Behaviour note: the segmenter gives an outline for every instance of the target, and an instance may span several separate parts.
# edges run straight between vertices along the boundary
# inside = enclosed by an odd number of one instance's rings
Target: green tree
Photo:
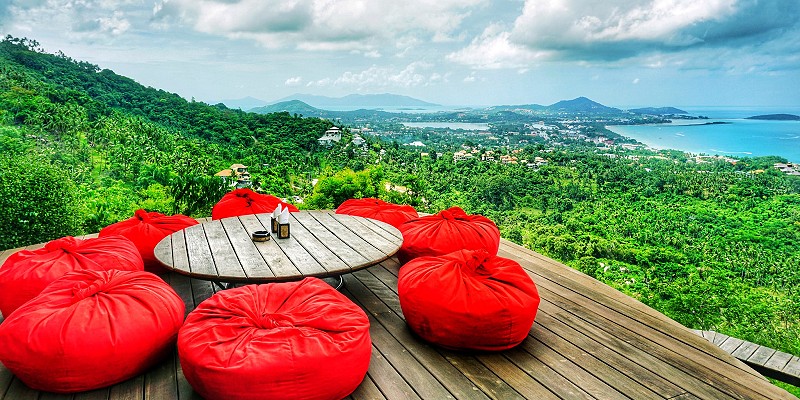
[[[39,243],[65,236],[79,234],[79,209],[76,199],[74,186],[61,170],[51,165],[39,156],[0,157],[0,231],[0,249],[12,248],[35,243]]]

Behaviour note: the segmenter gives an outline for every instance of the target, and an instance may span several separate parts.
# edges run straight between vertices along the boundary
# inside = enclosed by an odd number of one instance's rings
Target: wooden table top
[[[270,229],[270,214],[249,215],[208,221],[171,234],[158,243],[154,251],[156,257],[166,268],[191,277],[219,282],[238,283],[262,283],[297,280],[312,276],[321,278],[340,275],[368,267],[385,260],[395,254],[399,249],[403,240],[399,230],[388,224],[376,220],[355,216],[335,214],[331,211],[302,211],[290,214],[291,236],[287,239],[278,239],[274,233],[270,240],[263,242],[253,242],[251,232]]]

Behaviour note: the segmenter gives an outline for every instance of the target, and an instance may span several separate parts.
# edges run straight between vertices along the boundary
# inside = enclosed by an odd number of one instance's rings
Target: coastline
[[[614,125],[604,126],[610,131],[643,144],[652,150],[674,150],[681,151],[694,155],[717,155],[738,158],[768,156],[775,156],[783,158],[790,162],[800,162],[800,124],[796,121],[778,121],[737,119],[713,119],[701,124],[695,123],[688,124],[678,120],[668,124]]]

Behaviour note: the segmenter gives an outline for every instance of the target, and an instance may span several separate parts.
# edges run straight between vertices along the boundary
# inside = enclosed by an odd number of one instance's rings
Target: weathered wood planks
[[[502,241],[500,255],[518,260],[537,284],[542,300],[536,322],[527,339],[518,347],[501,353],[462,353],[441,349],[421,341],[406,327],[397,293],[397,277],[400,267],[394,256],[373,267],[347,274],[343,292],[366,311],[370,319],[373,355],[368,373],[361,385],[349,398],[354,399],[659,399],[770,399],[793,398],[789,393],[772,385],[758,374],[703,337],[725,343],[726,338],[716,333],[697,335],[652,309],[585,275],[527,249]],[[29,389],[4,368],[0,366],[0,399],[86,399],[133,400],[156,399],[199,399],[183,376],[176,353],[155,368],[131,380],[101,390],[73,395],[42,393]],[[215,286],[210,282],[170,272],[162,276],[186,302],[188,312],[215,292]],[[735,347],[734,353],[771,359],[775,354],[759,351],[744,342]],[[364,236],[366,228],[390,241],[393,235],[368,222],[357,229]],[[790,357],[783,365],[784,369],[796,368],[797,359]],[[778,365],[784,358],[776,358],[772,362]],[[11,252],[2,252],[0,261]]]
[[[736,338],[712,331],[693,330],[695,333],[705,338],[736,358],[744,362],[760,373],[771,378],[800,387],[800,357]]]
[[[329,211],[303,211],[290,214],[291,237],[278,240],[274,234],[271,240],[256,243],[251,240],[250,233],[260,230],[270,230],[270,216],[266,214],[250,215],[206,221],[173,234],[161,241],[156,247],[154,252],[157,259],[169,269],[191,277],[219,282],[238,283],[262,283],[297,280],[308,276],[321,277],[336,276],[371,266],[392,256],[402,244],[402,237],[397,229],[385,223],[360,217],[335,214]]]

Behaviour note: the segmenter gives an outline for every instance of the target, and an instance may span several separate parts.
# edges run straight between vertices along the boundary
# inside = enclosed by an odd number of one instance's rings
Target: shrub
[[[0,155],[0,228],[0,249],[13,248],[31,244],[44,242],[64,236],[77,234],[79,223],[79,214],[74,184],[68,179],[65,173],[50,164],[40,156],[32,156],[10,157],[6,155]]]

